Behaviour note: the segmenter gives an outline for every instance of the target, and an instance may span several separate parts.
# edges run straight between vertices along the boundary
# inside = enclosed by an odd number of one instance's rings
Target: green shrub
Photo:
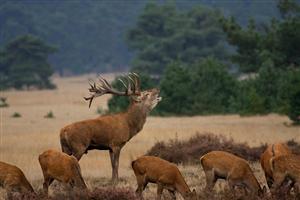
[[[55,118],[53,113],[54,112],[50,111],[43,117],[46,118]]]
[[[6,102],[7,98],[3,97],[0,97],[0,107],[7,107],[10,105]]]
[[[232,75],[229,74],[224,65],[213,58],[208,58],[201,61],[189,68],[178,62],[173,63],[168,66],[161,81],[161,92],[164,100],[158,105],[158,112],[163,113],[186,115],[204,114],[225,113],[230,111],[231,100],[236,97],[237,82]]]
[[[10,117],[17,118],[18,118],[22,117],[20,113],[16,112]]]

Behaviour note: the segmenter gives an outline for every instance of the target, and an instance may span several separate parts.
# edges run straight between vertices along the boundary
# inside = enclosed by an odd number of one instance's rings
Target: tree
[[[157,5],[153,3],[148,3],[140,17],[138,18],[137,25],[128,32],[127,39],[129,46],[136,51],[136,56],[133,62],[133,69],[139,71],[155,74],[162,74],[167,65],[175,61],[179,61],[185,64],[193,64],[205,57],[212,56],[222,60],[226,57],[226,52],[224,46],[224,37],[219,22],[220,12],[208,8],[200,7],[196,7],[189,11],[179,11],[174,4]]]
[[[161,81],[160,85],[161,91],[161,95],[163,99],[159,104],[157,108],[158,112],[162,114],[193,114],[193,111],[191,109],[192,105],[191,86],[189,81],[191,77],[190,76],[189,72],[186,68],[182,66],[182,63],[178,62],[174,62],[167,66],[167,67]]]
[[[288,115],[291,120],[296,124],[300,124],[300,89],[299,91],[295,93],[295,94],[291,96],[290,101],[290,109]]]
[[[193,97],[193,101],[191,109],[197,114],[206,114],[225,113],[229,112],[230,99],[236,97],[237,86],[237,82],[235,78],[230,74],[228,72],[225,66],[221,62],[214,58],[209,57],[209,58],[203,60],[198,63],[196,63],[190,71],[191,80],[191,85],[192,85],[190,93]]]
[[[46,88],[52,88],[55,86],[50,82],[49,77],[52,75],[53,71],[50,65],[47,61],[49,54],[56,52],[56,48],[53,47],[46,44],[40,39],[30,35],[26,35],[17,38],[6,45],[3,50],[0,56],[1,76],[1,80],[6,87],[13,87],[19,89],[25,88],[34,87],[41,89]]]
[[[271,59],[274,64],[275,68],[280,68],[284,69],[289,68],[299,68],[300,64],[299,56],[300,54],[300,49],[298,45],[300,41],[300,12],[299,5],[293,0],[280,0],[278,6],[284,18],[280,20],[273,18],[270,23],[262,26],[257,25],[254,20],[249,20],[248,28],[244,28],[236,22],[236,21],[233,17],[229,18],[223,18],[221,21],[223,25],[223,29],[226,33],[228,42],[236,48],[236,52],[232,57],[232,62],[238,64],[242,72],[258,72],[260,68],[267,59]]]

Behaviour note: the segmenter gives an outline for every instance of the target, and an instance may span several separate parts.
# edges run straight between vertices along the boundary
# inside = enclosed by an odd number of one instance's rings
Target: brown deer
[[[23,194],[28,193],[34,193],[34,191],[31,185],[27,179],[26,178],[23,172],[17,167],[13,165],[3,162],[0,161],[0,185],[6,190],[8,199],[13,199],[14,192],[15,193]]]
[[[283,155],[287,155],[292,153],[286,144],[280,143],[275,143],[277,144],[268,145],[267,149],[264,152],[261,156],[260,161],[262,167],[264,171],[268,187],[271,188],[272,185],[274,180],[273,181],[273,177],[270,165],[270,159],[273,157],[275,157]]]
[[[111,94],[121,96],[127,96],[131,98],[131,103],[126,112],[101,116],[97,118],[73,123],[61,129],[60,136],[62,151],[70,155],[74,155],[79,161],[83,154],[89,152],[87,151],[95,149],[102,150],[109,150],[112,168],[112,178],[113,182],[116,182],[118,178],[118,171],[120,151],[125,144],[133,137],[142,130],[144,123],[145,125],[146,118],[150,111],[161,101],[161,97],[159,97],[159,90],[155,88],[144,91],[140,91],[140,80],[138,75],[134,73],[130,73],[126,78],[126,81],[119,79],[126,89],[126,90],[122,92],[114,89],[111,86],[104,78],[100,77],[98,84],[89,84],[92,86],[89,90],[92,94],[91,96],[85,99],[90,101],[88,106],[90,106],[94,98],[106,94]]]
[[[230,188],[234,191],[235,187],[238,186],[242,187],[246,193],[250,191],[253,194],[261,195],[266,192],[266,188],[261,189],[260,185],[254,175],[247,161],[239,157],[227,152],[221,151],[212,151],[200,157],[200,161],[206,176],[206,186],[205,191],[211,191],[216,183],[217,179],[224,179],[228,181]]]
[[[163,190],[166,189],[168,190],[172,197],[172,199],[176,199],[175,192],[176,190],[182,195],[184,199],[196,200],[197,196],[195,190],[191,191],[185,181],[182,175],[175,164],[173,164],[165,160],[152,156],[143,156],[132,162],[132,167],[137,180],[138,187],[136,192],[142,199],[142,193],[145,188],[149,182],[157,184],[157,199],[160,200]]]
[[[44,189],[44,193],[48,194],[48,189],[51,183],[55,180],[57,180],[68,185],[73,188],[77,188],[82,194],[87,193],[87,187],[83,179],[81,174],[81,170],[77,160],[74,156],[70,156],[62,152],[54,150],[48,150],[39,155],[39,162],[42,169],[43,174],[44,178],[43,189]]]
[[[289,154],[287,155],[283,155],[271,158],[270,161],[270,166],[272,173],[274,182],[271,189],[271,193],[273,193],[277,192],[280,188],[287,180],[292,182],[291,186],[293,186],[294,187],[296,192],[299,193],[300,191],[300,155]]]

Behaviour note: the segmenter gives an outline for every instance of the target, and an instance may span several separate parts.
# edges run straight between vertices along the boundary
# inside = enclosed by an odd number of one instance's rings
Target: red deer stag
[[[31,185],[26,178],[23,172],[17,167],[0,161],[0,185],[6,190],[8,199],[13,199],[13,194],[16,193],[22,194],[27,193],[34,193],[34,191]]]
[[[262,167],[264,171],[268,187],[271,188],[272,185],[274,181],[270,165],[270,159],[273,157],[277,157],[283,155],[287,155],[292,153],[289,149],[287,145],[282,143],[275,143],[277,144],[268,145],[267,149],[264,152],[261,156],[260,161]]]
[[[142,193],[146,186],[147,186],[148,182],[157,184],[157,199],[160,200],[163,190],[167,189],[172,196],[172,199],[176,199],[175,192],[176,190],[182,195],[184,199],[191,200],[196,200],[197,196],[195,190],[191,191],[189,188],[182,175],[175,164],[173,164],[165,160],[152,156],[143,156],[132,162],[132,167],[134,171],[137,180],[138,186],[136,191],[139,196],[142,197]]]
[[[121,96],[126,96],[131,97],[131,103],[126,112],[101,116],[97,118],[73,123],[61,129],[60,136],[62,151],[70,155],[74,155],[79,161],[83,154],[88,152],[88,150],[98,149],[99,150],[109,150],[112,168],[112,181],[115,182],[118,180],[118,171],[120,151],[129,140],[142,130],[144,123],[145,125],[146,118],[150,111],[161,101],[161,97],[159,97],[159,90],[155,88],[144,91],[140,91],[140,80],[138,75],[134,73],[130,73],[126,78],[126,80],[119,79],[126,89],[125,91],[118,91],[112,88],[111,86],[104,78],[100,77],[98,85],[97,83],[90,84],[91,88],[88,90],[93,94],[84,100],[90,100],[89,105],[90,106],[94,98],[107,94],[111,94]]]
[[[200,157],[200,161],[206,176],[206,191],[211,191],[216,183],[217,179],[226,179],[231,189],[234,190],[235,186],[242,186],[247,193],[249,191],[254,194],[261,195],[266,192],[266,188],[261,189],[260,184],[259,184],[250,167],[246,160],[227,152],[221,151],[212,151]]]

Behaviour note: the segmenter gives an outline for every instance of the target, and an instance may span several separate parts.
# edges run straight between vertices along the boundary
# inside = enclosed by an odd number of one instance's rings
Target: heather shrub
[[[174,163],[181,163],[185,164],[192,163],[198,163],[201,156],[211,151],[215,150],[219,150],[226,151],[232,153],[249,161],[258,161],[262,153],[266,148],[267,144],[262,144],[257,147],[251,147],[246,143],[239,143],[235,142],[230,137],[229,139],[221,135],[216,135],[208,133],[203,134],[195,133],[197,134],[187,140],[180,141],[177,139],[172,139],[166,142],[160,141],[155,144],[151,149],[147,151],[146,155],[157,156]],[[300,145],[293,140],[286,142],[291,149],[296,153],[300,153]]]
[[[132,188],[126,187],[121,188],[111,187],[97,187],[99,188],[95,188],[90,194],[90,200],[136,200],[140,199],[135,195],[135,193]]]

